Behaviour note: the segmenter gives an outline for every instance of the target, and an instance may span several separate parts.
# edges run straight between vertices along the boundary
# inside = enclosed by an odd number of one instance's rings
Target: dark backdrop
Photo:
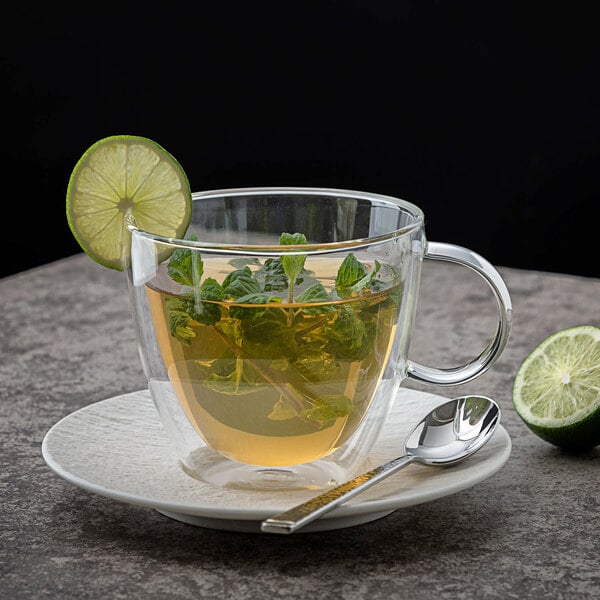
[[[591,3],[419,1],[243,1],[69,4],[65,9],[53,3],[27,3],[3,8],[0,42],[3,110],[1,277],[80,252],[67,226],[64,208],[69,172],[90,144],[105,136],[126,133],[150,137],[170,151],[185,168],[194,191],[214,188],[276,184],[339,187],[396,195],[420,205],[426,212],[428,239],[462,244],[484,255],[496,265],[600,276],[596,248],[598,191],[598,37]]]

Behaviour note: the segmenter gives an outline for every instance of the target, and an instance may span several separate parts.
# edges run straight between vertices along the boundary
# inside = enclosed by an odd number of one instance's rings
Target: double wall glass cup
[[[185,239],[164,238],[130,224],[132,261],[128,273],[130,297],[142,364],[154,403],[183,468],[190,476],[219,486],[254,489],[326,489],[359,474],[385,422],[399,387],[406,377],[437,385],[457,385],[478,377],[494,363],[507,343],[511,320],[511,299],[501,276],[487,260],[463,247],[426,241],[423,211],[409,202],[377,194],[331,189],[295,188],[247,188],[194,193],[192,220]],[[419,364],[408,358],[423,259],[450,261],[466,266],[480,275],[492,290],[497,305],[498,325],[485,349],[465,365],[444,369]]]

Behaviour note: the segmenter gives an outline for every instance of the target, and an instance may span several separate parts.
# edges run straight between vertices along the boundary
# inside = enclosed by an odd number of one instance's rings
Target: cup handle
[[[479,376],[491,367],[503,351],[508,341],[512,319],[512,302],[507,288],[502,278],[496,269],[485,259],[476,253],[465,248],[451,244],[436,242],[428,242],[424,258],[455,263],[472,269],[484,279],[493,292],[497,302],[498,314],[498,324],[494,337],[480,355],[473,360],[461,366],[444,369],[425,366],[409,360],[407,362],[407,376],[418,381],[430,384],[445,386],[463,384]]]

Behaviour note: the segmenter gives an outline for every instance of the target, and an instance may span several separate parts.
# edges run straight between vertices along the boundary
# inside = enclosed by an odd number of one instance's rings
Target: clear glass
[[[128,280],[140,355],[150,391],[165,429],[177,451],[182,468],[191,476],[221,486],[257,489],[327,489],[359,473],[383,425],[399,385],[406,376],[437,384],[455,384],[477,377],[493,363],[506,345],[511,317],[510,297],[500,276],[486,260],[465,249],[447,244],[426,243],[423,212],[411,203],[380,195],[342,190],[298,188],[251,188],[194,193],[192,219],[185,240],[164,238],[132,226],[132,258]],[[427,257],[461,263],[478,272],[493,289],[498,302],[499,326],[487,349],[469,364],[446,371],[409,362],[407,356],[417,301],[422,260]]]

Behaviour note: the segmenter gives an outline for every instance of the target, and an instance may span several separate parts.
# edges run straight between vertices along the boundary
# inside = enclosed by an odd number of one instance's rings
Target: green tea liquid
[[[232,316],[230,302],[218,302],[221,318],[214,326],[191,322],[195,337],[184,344],[170,333],[169,316],[173,300],[178,297],[171,282],[160,277],[145,286],[159,347],[171,384],[191,424],[209,446],[226,457],[245,463],[267,466],[283,466],[309,462],[323,457],[335,450],[354,433],[368,410],[388,358],[397,323],[399,285],[365,295],[319,304],[319,312],[313,313],[315,305],[308,303],[272,303],[268,305],[246,305],[243,319]],[[313,276],[326,285],[332,285],[331,276],[326,271]],[[209,275],[220,279],[225,267]]]

